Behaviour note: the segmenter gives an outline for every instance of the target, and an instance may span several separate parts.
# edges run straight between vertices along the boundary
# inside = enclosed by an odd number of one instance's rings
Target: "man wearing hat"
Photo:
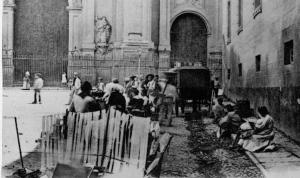
[[[69,102],[65,105],[70,105],[72,101],[73,97],[74,94],[78,94],[80,90],[81,86],[81,81],[77,72],[74,72],[74,77],[73,81],[72,88],[69,99]]]
[[[162,90],[159,97],[160,98],[157,104],[159,105],[159,120],[161,124],[162,122],[162,121],[166,119],[168,123],[168,127],[172,125],[172,116],[174,104],[178,97],[178,94],[177,89],[168,76],[165,76],[160,80],[159,85],[161,86]]]
[[[43,86],[43,78],[42,80],[41,75],[40,73],[36,73],[35,75],[34,86],[33,85],[34,89],[34,102],[33,100],[32,104],[37,104],[37,97],[39,101],[39,104],[41,104],[41,90]]]

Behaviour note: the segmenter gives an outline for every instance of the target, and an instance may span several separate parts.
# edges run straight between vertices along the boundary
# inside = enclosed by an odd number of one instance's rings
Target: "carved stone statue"
[[[96,17],[95,24],[95,35],[96,51],[102,54],[104,54],[107,52],[111,35],[111,26],[108,21],[106,17],[104,16],[102,17]]]

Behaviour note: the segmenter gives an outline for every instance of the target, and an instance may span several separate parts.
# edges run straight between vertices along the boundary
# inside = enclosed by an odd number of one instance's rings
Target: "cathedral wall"
[[[35,55],[60,56],[68,54],[68,14],[66,9],[67,5],[67,0],[25,0],[15,0],[16,6],[14,17],[14,50],[16,54],[23,55]]]

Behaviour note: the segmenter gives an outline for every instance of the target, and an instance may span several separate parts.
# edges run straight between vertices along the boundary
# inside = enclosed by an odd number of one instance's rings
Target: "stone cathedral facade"
[[[221,77],[220,62],[222,58],[222,18],[221,14],[222,4],[219,0],[67,0],[26,0],[5,0],[3,3],[4,7],[3,16],[3,47],[17,55],[36,55],[56,59],[60,56],[68,56],[68,73],[77,70],[88,79],[94,80],[96,76],[103,76],[108,79],[114,76],[121,77],[128,75],[137,74],[137,66],[142,64],[141,73],[158,73],[176,65],[192,65],[198,63],[213,69],[213,75]],[[74,56],[83,56],[76,61]],[[136,61],[129,64],[125,61]],[[89,61],[88,66],[85,62]],[[87,70],[81,69],[85,67]]]

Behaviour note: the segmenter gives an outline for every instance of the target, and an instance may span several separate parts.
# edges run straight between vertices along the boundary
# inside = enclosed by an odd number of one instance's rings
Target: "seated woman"
[[[147,97],[142,95],[139,95],[140,92],[138,90],[130,93],[129,98],[129,102],[127,108],[130,113],[134,115],[137,115],[143,117],[147,117],[151,115],[149,102]]]
[[[254,128],[252,127],[253,130],[250,131],[251,134],[249,134],[249,131],[242,133],[241,138],[238,143],[243,149],[254,152],[262,150],[269,146],[271,142],[274,138],[274,133],[273,129],[274,127],[274,123],[273,119],[269,114],[268,109],[264,106],[258,108],[258,113],[259,119],[254,124]],[[241,125],[241,130],[249,129],[251,125],[247,122]]]
[[[71,104],[69,110],[71,112],[80,112],[78,113],[92,112],[97,111],[101,109],[100,106],[94,99],[91,95],[92,86],[91,85],[88,81],[85,81],[81,87],[81,92],[77,95],[76,93],[74,96]]]

